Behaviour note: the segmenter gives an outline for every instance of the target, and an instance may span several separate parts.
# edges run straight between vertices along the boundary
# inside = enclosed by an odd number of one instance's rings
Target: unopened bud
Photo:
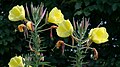
[[[94,55],[94,60],[97,60],[98,58],[98,51],[94,48],[93,47]]]
[[[25,27],[27,27],[23,24],[19,24],[21,25],[18,25],[18,30],[21,32],[23,32]]]
[[[61,45],[65,43],[61,40],[60,40],[56,43],[56,47],[59,48],[61,46],[63,46]]]
[[[27,29],[33,31],[34,31],[34,27],[32,22],[31,21],[27,21],[26,26],[27,24]]]

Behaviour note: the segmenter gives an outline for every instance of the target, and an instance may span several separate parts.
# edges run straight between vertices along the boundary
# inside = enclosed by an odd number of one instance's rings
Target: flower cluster
[[[74,30],[73,31],[73,27],[70,21],[68,20],[66,20],[65,21],[64,16],[61,11],[62,10],[60,10],[56,7],[55,7],[50,11],[48,19],[48,22],[56,24],[58,26],[56,30],[58,36],[61,37],[67,37],[71,35],[72,35]],[[88,38],[97,44],[100,44],[108,41],[108,36],[109,36],[107,32],[105,27],[98,27],[90,30]]]
[[[58,36],[61,37],[67,37],[73,34],[73,27],[70,21],[68,20],[70,19],[65,20],[64,17],[64,16],[61,11],[62,10],[60,10],[56,7],[54,7],[50,12],[49,14],[48,21],[49,22],[56,24],[58,26],[56,30]]]
[[[11,21],[23,21],[23,24],[22,22],[19,26],[18,24],[18,29],[20,32],[24,32],[24,33],[28,31],[27,30],[35,31],[34,30],[33,23],[32,22],[27,20],[25,17],[25,10],[22,4],[21,6],[18,5],[16,6],[14,6],[9,12],[8,19]],[[9,63],[8,62],[9,67],[23,67],[26,65],[24,64],[23,63],[23,58],[20,56],[16,56],[12,58],[11,59]],[[30,65],[29,67],[31,67]],[[28,33],[26,33],[26,34],[27,34]]]
[[[84,37],[85,34],[89,24],[87,20],[85,19],[82,20],[80,24],[80,25],[79,27],[77,22],[76,24],[74,21],[74,28],[76,29],[73,29],[73,27],[70,21],[69,20],[65,20],[64,17],[64,16],[61,11],[62,10],[60,10],[56,7],[55,7],[50,11],[48,19],[48,22],[53,23],[57,25],[57,29],[55,26],[57,34],[59,37],[67,37],[71,36],[72,38],[72,39],[76,40],[76,42],[80,45],[84,47],[79,47],[66,44],[64,41],[60,40],[56,43],[56,48],[59,48],[59,50],[61,46],[62,54],[64,54],[65,45],[66,46],[68,46],[73,48],[77,48],[78,53],[77,51],[76,54],[77,54],[76,63],[78,66],[80,63],[80,65],[83,63],[77,62],[78,61],[80,61],[78,60],[83,58],[80,58],[82,54],[83,51],[82,50],[83,48],[90,49],[94,52],[94,57],[93,55],[94,60],[97,60],[98,58],[98,53],[96,49],[97,48],[91,48],[90,46],[92,43],[93,42],[97,44],[99,44],[107,42],[108,40],[109,35],[108,34],[105,27],[99,27],[91,29],[89,33],[87,38]],[[77,26],[75,25],[77,24]]]
[[[78,55],[83,53],[79,53],[83,51],[80,50],[85,48],[86,50],[88,49],[92,49],[94,52],[94,57],[96,61],[98,57],[98,53],[96,49],[95,48],[91,48],[90,46],[92,43],[93,42],[97,44],[99,44],[104,43],[108,41],[109,34],[107,32],[105,27],[98,27],[91,29],[89,33],[87,38],[85,39],[84,36],[88,27],[88,21],[81,21],[80,25],[75,25],[79,23],[74,24],[76,23],[72,24],[74,25],[73,27],[69,19],[65,20],[64,17],[64,16],[61,11],[62,10],[60,10],[56,7],[55,7],[50,11],[47,21],[56,25],[49,28],[41,31],[44,31],[50,29],[55,28],[58,36],[63,38],[71,36],[73,40],[72,43],[75,40],[77,43],[78,45],[76,45],[72,46],[74,45],[69,45],[64,42],[65,41],[60,40],[57,42],[55,47],[59,48],[59,50],[61,46],[62,51],[62,55],[64,52],[65,46],[68,46],[73,48],[73,47],[77,49],[78,52],[75,53]],[[40,53],[41,54],[39,51],[36,50],[39,50],[39,46],[38,45],[40,41],[39,41],[38,28],[37,28],[40,22],[44,15],[46,10],[42,12],[44,13],[43,14],[39,16],[37,15],[32,15],[34,20],[33,22],[26,19],[25,16],[25,11],[23,6],[21,5],[22,6],[16,5],[18,6],[14,6],[9,12],[9,16],[8,17],[10,21],[22,21],[23,23],[22,22],[19,26],[18,24],[18,29],[20,32],[24,32],[24,33],[28,32],[28,30],[32,31],[30,41],[30,45],[29,43],[30,50],[36,53],[39,58],[40,56],[40,60],[44,61],[44,57],[42,56],[41,58]],[[20,56],[16,56],[12,58],[11,59],[9,63],[8,62],[9,67],[23,67],[26,65],[23,62],[23,58]],[[38,46],[36,48],[35,46],[33,50],[31,45],[31,39],[32,39],[34,44]],[[79,47],[77,46],[80,45],[81,45],[83,46]],[[40,12],[36,11],[37,12],[39,12],[35,14],[37,14]],[[74,28],[78,28],[79,29],[74,29]],[[76,63],[80,63],[78,62],[76,61]],[[33,9],[35,10],[38,8]],[[35,17],[36,19],[36,20],[34,19]],[[85,40],[83,41],[84,38]],[[75,59],[78,60],[80,59]],[[31,38],[33,37],[33,39]],[[73,44],[75,44],[74,42]],[[37,60],[36,62],[38,62]],[[29,67],[31,67],[30,65]],[[33,33],[33,36],[32,35]]]
[[[24,58],[25,56],[24,61],[23,63],[23,58],[20,56],[16,56],[12,58],[11,59],[9,63],[8,62],[9,67],[30,67],[34,66],[32,67],[37,67],[41,65],[45,65],[49,64],[47,62],[43,63],[42,61],[44,61],[44,56],[42,52],[42,47],[40,46],[41,42],[41,39],[40,39],[38,31],[42,31],[40,30],[46,23],[41,26],[39,26],[39,25],[41,21],[45,15],[46,11],[46,8],[44,11],[43,7],[44,9],[44,6],[41,2],[40,6],[34,7],[33,6],[32,2],[31,5],[31,15],[28,9],[27,5],[26,4],[27,19],[25,16],[25,10],[22,4],[21,6],[18,5],[13,7],[9,12],[8,19],[11,21],[19,21],[23,22],[19,25],[18,24],[18,28],[19,32],[24,32],[25,39],[27,40],[24,40],[30,43],[28,45],[30,52],[31,50],[30,54],[26,55],[23,55]],[[29,17],[32,16],[32,18]]]
[[[33,31],[34,30],[33,23],[32,22],[27,20],[25,17],[25,11],[23,5],[19,6],[19,5],[15,6],[9,11],[9,16],[8,17],[10,21],[24,21],[26,23],[23,23],[19,25],[18,24],[18,29],[20,32],[24,32],[26,29],[29,30]]]

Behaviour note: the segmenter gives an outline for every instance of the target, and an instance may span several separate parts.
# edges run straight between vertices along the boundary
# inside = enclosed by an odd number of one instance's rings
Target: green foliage
[[[1,27],[0,32],[0,48],[1,46],[0,51],[1,58],[0,65],[1,63],[0,67],[2,64],[2,66],[7,63],[8,63],[9,60],[7,60],[4,62],[1,60],[7,59],[11,58],[10,57],[15,55],[16,54],[20,54],[22,52],[22,48],[23,44],[22,46],[22,42],[21,38],[23,37],[18,36],[21,34],[16,34],[17,32],[15,30],[16,26],[12,25],[12,23],[6,19],[4,19],[5,17],[4,16],[0,16],[1,20],[0,18],[0,29]],[[5,56],[3,55],[8,54]]]
[[[82,14],[86,16],[89,16],[92,12],[97,11],[98,13],[102,13],[110,15],[115,11],[120,8],[120,7],[119,3],[120,5],[119,0],[114,1],[110,0],[78,0],[77,2],[76,0],[75,8],[75,12],[76,10],[75,15],[81,15]]]

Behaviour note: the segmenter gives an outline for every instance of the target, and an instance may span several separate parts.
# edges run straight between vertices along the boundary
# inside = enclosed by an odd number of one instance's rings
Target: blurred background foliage
[[[120,0],[0,0],[0,67],[8,67],[7,65],[9,61],[10,58],[16,55],[19,55],[29,53],[28,44],[24,39],[24,34],[17,31],[17,25],[21,23],[19,22],[12,22],[8,20],[8,14],[10,9],[14,6],[19,5],[24,5],[25,7],[26,2],[30,7],[30,3],[33,2],[33,4],[37,6],[39,4],[42,2],[43,2],[48,12],[54,7],[58,7],[61,10],[65,17],[65,19],[70,19],[71,23],[73,18],[74,16],[75,18],[75,20],[81,20],[83,16],[89,18],[90,18],[90,24],[89,29],[96,27],[97,27],[97,25],[101,23],[101,26],[103,26],[107,28],[107,32],[109,33],[109,42],[99,45],[97,45],[93,43],[90,47],[94,47],[98,50],[99,56],[98,60],[93,60],[90,58],[90,54],[89,53],[85,59],[88,63],[88,64],[82,66],[85,67],[119,67],[120,65],[120,38],[119,34],[120,30]],[[57,33],[53,33],[54,40],[50,40],[50,39],[49,35],[50,31],[48,31],[40,33],[43,38],[44,36],[44,39],[43,46],[47,47],[46,50],[48,51],[44,52],[45,57],[45,61],[48,61],[52,63],[50,65],[54,67],[54,66],[61,67],[73,67],[71,66],[72,62],[72,58],[69,57],[74,56],[74,50],[68,47],[65,47],[65,55],[62,55],[60,49],[54,49],[54,51],[51,50],[59,39],[63,40],[67,43],[72,44],[70,43],[71,38],[60,38],[55,34]],[[51,26],[50,25],[47,25],[43,28],[47,28]],[[54,30],[53,30],[54,32],[56,31]]]

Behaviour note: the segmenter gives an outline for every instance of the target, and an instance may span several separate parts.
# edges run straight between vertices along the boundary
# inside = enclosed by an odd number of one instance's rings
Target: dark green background
[[[9,11],[13,6],[20,5],[24,5],[24,8],[26,3],[27,3],[29,7],[32,1],[34,5],[34,6],[38,6],[42,1],[49,12],[53,7],[57,7],[61,10],[65,17],[65,19],[70,19],[71,23],[74,16],[76,20],[80,19],[84,16],[85,17],[90,18],[90,23],[91,25],[89,27],[90,29],[96,27],[100,22],[104,23],[100,26],[103,26],[107,28],[107,32],[109,33],[109,41],[103,44],[97,45],[93,43],[91,47],[96,47],[99,53],[99,57],[97,61],[95,61],[90,58],[90,54],[89,53],[85,59],[89,63],[83,66],[88,67],[119,67],[120,65],[120,24],[120,0],[0,0],[0,67],[8,67],[7,65],[11,57],[15,56],[16,55],[26,54],[29,53],[28,48],[27,42],[24,39],[23,33],[18,32],[15,32],[15,29],[17,29],[17,24],[18,26],[21,22],[20,21],[16,22],[12,22],[8,20],[8,17]],[[44,40],[43,45],[46,46],[47,46],[46,52],[44,52],[45,58],[45,60],[51,62],[51,64],[50,65],[54,67],[54,66],[61,67],[73,67],[69,64],[73,63],[69,61],[73,60],[68,56],[74,56],[74,52],[69,50],[71,50],[71,48],[67,47],[65,47],[65,56],[61,55],[61,51],[58,49],[54,49],[54,52],[51,51],[57,41],[57,40],[61,39],[65,41],[67,43],[69,43],[70,38],[65,38],[67,39],[62,38],[58,38],[58,37],[55,32],[53,35],[55,35],[54,37],[54,41],[50,40],[49,33],[49,31],[47,31],[39,34],[43,37],[45,37]],[[47,28],[51,26],[50,25],[48,25],[43,28]]]

